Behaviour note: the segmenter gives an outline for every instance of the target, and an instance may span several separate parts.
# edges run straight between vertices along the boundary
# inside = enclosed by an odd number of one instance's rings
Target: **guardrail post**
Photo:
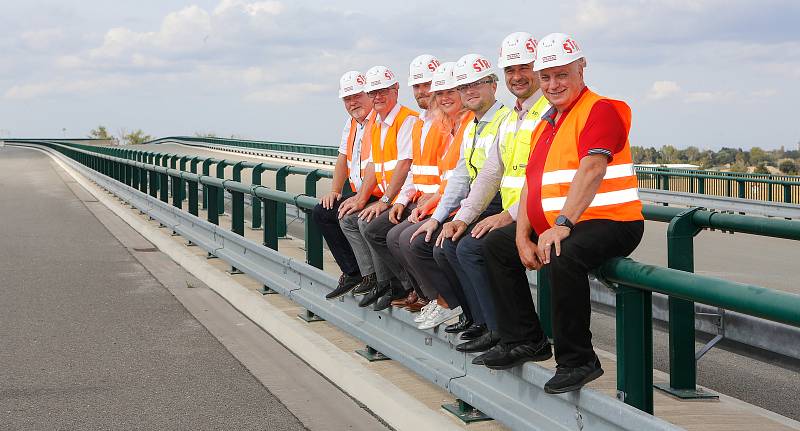
[[[181,191],[183,187],[183,181],[180,175],[172,177],[172,190],[173,206],[179,209],[182,209],[182,205],[183,197]]]
[[[217,163],[216,168],[216,177],[220,179],[220,180],[224,180],[224,174],[225,168],[230,164],[226,160],[222,160]],[[220,215],[224,214],[225,207],[224,204],[224,193],[219,193],[217,196],[218,201],[217,210]]]
[[[159,187],[160,191],[160,200],[165,203],[169,203],[169,177],[166,172],[158,175],[160,179],[160,183]]]
[[[662,189],[665,190],[670,190],[670,184],[669,186],[670,176],[666,174],[661,174],[662,182]]]
[[[260,229],[262,225],[262,200],[254,195],[251,202],[252,210],[252,219],[251,228],[254,230]],[[259,164],[253,168],[251,175],[251,181],[254,188],[261,185],[261,178],[262,174],[266,168],[263,164]]]
[[[549,266],[545,266],[536,271],[537,285],[537,309],[540,320],[540,323],[544,332],[548,338],[552,339],[552,324],[551,301],[551,290],[549,280]]]
[[[152,198],[157,198],[158,186],[158,176],[154,169],[148,172],[149,180],[149,193]]]
[[[783,184],[783,199],[784,203],[792,203],[791,194],[791,188],[789,184]]]
[[[208,200],[207,221],[218,226],[219,222],[219,214],[217,208],[218,202],[218,198],[217,198],[219,191],[217,187],[208,185],[209,186],[204,186],[207,190]]]
[[[653,414],[653,368],[652,345],[652,296],[650,292],[625,286],[617,285],[616,290],[616,333],[617,355],[617,396],[620,400],[649,414]]]
[[[318,181],[321,177],[319,171],[319,169],[315,169],[310,172],[306,175],[305,182],[305,194],[312,197],[316,197],[316,186]]]
[[[280,237],[285,237],[287,233],[286,214],[286,204],[281,202],[282,203],[277,203],[278,207],[277,223],[278,235]],[[280,191],[286,191],[286,179],[289,173],[289,170],[292,166],[287,165],[280,168],[276,171],[275,178],[276,189]]]
[[[697,190],[698,194],[705,194],[705,179],[702,177],[698,177],[697,179],[698,183],[697,186]]]
[[[737,180],[738,190],[738,197],[741,198],[745,198],[746,190],[745,185],[745,181],[743,180]]]
[[[264,205],[264,222],[263,241],[263,245],[272,249],[278,251],[278,237],[279,239],[277,224],[279,209],[278,202],[267,199],[263,201]]]
[[[202,167],[202,175],[207,177],[210,173],[210,166],[214,160],[212,158],[208,158],[203,160]],[[209,205],[208,202],[209,186],[203,184],[202,188],[203,192],[203,196],[202,207],[203,209],[207,209]]]
[[[188,156],[184,156],[179,159],[180,160],[179,165],[179,170],[183,172],[187,171],[186,167],[187,163],[190,159],[190,157]],[[181,189],[181,199],[186,199],[186,190],[185,183],[184,185]]]
[[[232,203],[232,209],[231,216],[232,220],[231,225],[231,230],[235,233],[243,237],[245,236],[244,225],[244,195],[241,191],[230,190]],[[239,270],[234,266],[231,266],[231,268],[228,272],[232,275],[239,274],[243,274],[243,272]]]
[[[657,388],[683,399],[708,398],[710,394],[696,389],[695,329],[695,319],[694,302],[676,298],[668,297],[669,329],[670,378],[669,384],[658,384]],[[693,222],[694,213],[700,208],[693,208],[681,212],[672,219],[667,230],[668,267],[687,272],[694,272],[693,238],[702,230]]]
[[[198,182],[192,181],[187,181],[188,189],[188,209],[189,213],[195,216],[199,216],[198,205]]]

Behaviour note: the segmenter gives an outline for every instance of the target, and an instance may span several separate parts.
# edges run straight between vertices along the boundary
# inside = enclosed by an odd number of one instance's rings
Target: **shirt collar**
[[[551,126],[555,127],[555,117],[558,113],[554,105],[548,110],[543,117]],[[584,86],[579,95],[563,112],[561,118],[565,118],[563,117],[572,110],[575,105],[583,96],[588,90],[588,86]]]
[[[514,108],[517,114],[527,113],[540,98],[542,95],[541,89],[539,89],[529,97],[525,101],[520,104],[519,100],[518,98],[516,102]]]
[[[500,100],[496,100],[490,108],[481,118],[478,122],[487,123],[491,121],[497,111],[502,108],[503,104]]]
[[[385,119],[384,118],[380,118],[381,123],[386,124],[384,125],[390,126],[392,125],[399,112],[401,107],[400,103],[396,103],[394,107],[392,109],[387,115]],[[378,117],[380,117],[380,114],[378,114]]]

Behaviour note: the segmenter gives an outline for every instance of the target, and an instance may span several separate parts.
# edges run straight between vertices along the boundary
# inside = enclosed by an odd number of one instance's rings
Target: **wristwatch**
[[[381,202],[388,205],[389,203],[390,205],[391,201],[387,195],[383,195],[380,199],[380,203]]]
[[[574,227],[574,224],[565,216],[564,215],[560,215],[556,218],[555,222],[555,226],[563,226],[569,228],[571,231]]]

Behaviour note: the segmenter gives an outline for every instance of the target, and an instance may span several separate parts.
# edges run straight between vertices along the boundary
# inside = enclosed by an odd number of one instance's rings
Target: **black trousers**
[[[344,197],[335,202],[333,208],[329,210],[324,208],[319,204],[314,207],[312,211],[312,219],[319,227],[336,262],[344,274],[351,275],[359,275],[360,271],[352,248],[341,229],[338,218],[338,209]]]
[[[612,257],[627,256],[637,247],[643,235],[644,221],[620,222],[608,220],[588,220],[576,224],[569,237],[561,243],[561,256],[556,256],[553,249],[549,266],[553,336],[556,362],[561,366],[574,367],[584,365],[596,358],[591,342],[590,319],[591,308],[588,277],[588,272]],[[491,291],[494,301],[501,342],[511,344],[540,340],[544,335],[531,295],[524,267],[521,263],[515,242],[515,224],[490,232],[484,243],[484,257],[488,267]],[[531,240],[537,243],[538,235],[532,234]]]

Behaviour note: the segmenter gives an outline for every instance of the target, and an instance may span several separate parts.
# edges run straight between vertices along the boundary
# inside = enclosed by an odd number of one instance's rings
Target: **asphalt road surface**
[[[3,430],[44,429],[168,429],[305,430],[305,426],[199,323],[132,255],[87,209],[90,198],[79,199],[56,172],[48,156],[34,151],[0,147],[0,340],[0,426]]]

